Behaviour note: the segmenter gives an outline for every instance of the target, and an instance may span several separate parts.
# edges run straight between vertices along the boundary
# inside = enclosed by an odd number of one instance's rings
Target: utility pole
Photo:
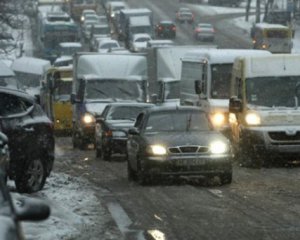
[[[248,22],[249,20],[249,15],[251,3],[251,0],[247,0],[246,10],[245,21]]]
[[[261,13],[260,4],[261,1],[260,0],[256,0],[256,21],[254,22],[259,23],[260,21],[260,17]]]

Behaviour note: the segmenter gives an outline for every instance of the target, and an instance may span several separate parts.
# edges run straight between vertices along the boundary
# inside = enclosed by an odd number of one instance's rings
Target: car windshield
[[[121,80],[110,79],[106,80],[91,80],[87,81],[86,88],[86,98],[91,100],[94,99],[120,99],[127,100],[142,101],[143,97],[142,87],[143,83],[142,81],[127,81]]]
[[[109,120],[122,120],[122,119],[126,120],[130,120],[134,121],[139,113],[146,107],[128,106],[114,106],[116,107],[111,107],[109,112],[108,113],[106,118]]]
[[[299,94],[298,89],[300,85],[300,76],[294,77],[293,76],[289,77],[281,77],[263,77],[247,79],[246,87],[247,95],[247,99],[248,103],[254,105],[258,106],[273,107],[295,107],[299,100],[300,95]]]
[[[169,111],[165,112],[155,112],[150,115],[146,125],[145,132],[176,132],[197,131],[207,131],[211,130],[209,122],[205,114],[193,111]]]
[[[119,47],[119,45],[118,44],[114,42],[109,42],[111,43],[105,43],[103,44],[98,48],[102,49],[106,49]]]
[[[232,64],[222,64],[218,65],[216,64],[211,66],[212,86],[211,97],[217,99],[228,99],[229,97],[229,91],[231,76]]]
[[[150,40],[152,40],[148,37],[140,37],[136,39],[135,38],[135,42],[146,42]]]

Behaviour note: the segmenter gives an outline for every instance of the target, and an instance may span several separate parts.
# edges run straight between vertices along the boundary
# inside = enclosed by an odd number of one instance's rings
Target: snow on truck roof
[[[130,24],[132,26],[149,26],[151,25],[149,16],[133,16],[129,18]]]
[[[48,69],[49,69],[51,65],[50,61],[42,59],[30,57],[24,57],[18,58],[13,61],[11,68],[12,70],[18,72],[30,73],[34,74],[41,75]]]
[[[146,8],[133,8],[129,9],[122,9],[121,12],[123,12],[125,14],[129,14],[142,13],[146,13],[151,14],[152,12],[150,9]]]
[[[85,76],[93,76],[98,78],[119,79],[130,78],[134,79],[141,78],[145,78],[147,75],[147,62],[146,57],[141,55],[119,54],[112,54],[109,53],[105,54],[85,54],[78,57],[77,66],[77,77],[79,78]]]
[[[275,54],[268,56],[251,56],[241,57],[236,60],[240,59],[244,59],[245,65],[244,63],[245,69],[245,77],[257,77],[280,76],[300,76],[300,68],[299,70],[300,62],[300,54]]]
[[[279,24],[262,23],[261,23],[259,23],[255,24],[255,26],[256,28],[265,29],[289,29],[289,27]]]
[[[243,56],[267,55],[269,55],[273,54],[268,51],[264,50],[242,49],[217,49],[211,48],[205,49],[206,48],[187,52],[181,61],[199,62],[204,60],[208,60],[210,64],[227,63],[233,63],[236,57]]]

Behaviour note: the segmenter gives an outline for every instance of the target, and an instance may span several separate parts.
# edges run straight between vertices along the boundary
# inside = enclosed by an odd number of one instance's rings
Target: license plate
[[[200,166],[205,164],[205,161],[202,159],[179,159],[175,160],[175,165],[178,166]]]

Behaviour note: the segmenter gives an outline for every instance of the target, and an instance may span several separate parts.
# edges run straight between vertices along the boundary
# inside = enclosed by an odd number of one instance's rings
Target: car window
[[[153,113],[149,118],[147,122],[146,128],[145,132],[158,132],[163,131],[161,132],[174,131],[206,131],[211,129],[209,122],[205,114],[201,113],[184,111],[179,112],[178,110],[174,112],[169,112]]]
[[[137,116],[143,109],[142,107],[136,107],[132,106],[132,107],[121,106],[119,107],[115,107],[110,109],[110,111],[107,116],[107,119],[111,120],[124,119],[128,119],[135,120]]]
[[[0,116],[7,116],[15,114],[19,114],[25,112],[32,104],[17,97],[9,94],[1,93],[0,94]]]

